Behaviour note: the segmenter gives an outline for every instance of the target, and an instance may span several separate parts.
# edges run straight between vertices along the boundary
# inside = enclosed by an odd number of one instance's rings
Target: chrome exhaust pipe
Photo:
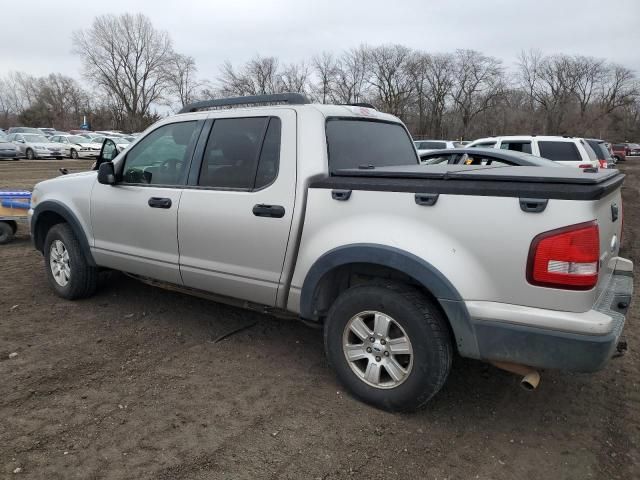
[[[531,367],[524,365],[507,362],[496,361],[492,361],[491,364],[500,369],[522,376],[520,383],[521,387],[526,390],[529,391],[535,390],[538,386],[540,382],[540,376],[539,372]]]

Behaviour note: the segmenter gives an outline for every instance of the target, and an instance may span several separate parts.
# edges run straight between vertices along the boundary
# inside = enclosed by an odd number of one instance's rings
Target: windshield
[[[66,138],[72,143],[88,143],[88,139],[84,137],[80,136],[70,136]]]
[[[444,149],[447,147],[446,142],[438,141],[417,141],[419,142],[415,142],[419,150],[430,149]]]
[[[49,143],[49,141],[46,137],[42,135],[30,134],[23,134],[25,141],[33,143]]]
[[[328,118],[326,125],[326,132],[329,160],[329,168],[331,172],[341,169],[350,169],[365,165],[375,167],[405,165],[414,165],[419,163],[415,149],[407,132],[401,124],[387,122],[345,118]]]

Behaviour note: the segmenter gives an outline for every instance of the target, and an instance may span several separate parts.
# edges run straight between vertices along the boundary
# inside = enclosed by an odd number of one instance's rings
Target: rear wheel
[[[90,296],[94,293],[97,286],[98,276],[98,269],[89,265],[81,249],[80,243],[67,223],[61,223],[53,226],[47,234],[44,246],[44,252],[47,275],[50,284],[59,296],[71,300]]]
[[[451,342],[446,322],[437,306],[411,286],[393,283],[381,285],[363,285],[350,288],[339,296],[329,311],[325,325],[325,348],[327,356],[339,379],[356,397],[379,408],[392,411],[402,411],[413,410],[423,405],[439,391],[448,376],[453,355]]]
[[[26,158],[30,160],[36,159],[35,158],[35,156],[33,150],[30,148],[29,147],[26,151]]]
[[[15,231],[11,224],[7,222],[2,221],[0,224],[0,244],[6,244],[10,242],[14,237]]]

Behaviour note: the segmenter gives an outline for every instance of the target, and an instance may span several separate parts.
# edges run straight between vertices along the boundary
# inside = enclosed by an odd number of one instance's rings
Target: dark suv
[[[610,152],[605,141],[600,139],[585,139],[585,140],[595,153],[597,157],[600,164],[600,168],[606,169],[607,168],[612,168],[616,162],[614,158],[612,157]]]

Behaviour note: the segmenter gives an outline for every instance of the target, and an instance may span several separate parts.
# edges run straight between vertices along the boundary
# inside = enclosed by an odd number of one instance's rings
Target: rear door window
[[[236,118],[217,119],[214,123],[206,147],[198,181],[198,185],[211,188],[253,190],[262,188],[272,183],[277,176],[279,167],[281,136],[281,120],[276,117],[246,117]]]
[[[531,141],[502,141],[500,148],[504,150],[509,150],[532,154],[531,144]]]
[[[580,161],[582,160],[579,152],[576,146],[573,142],[555,141],[539,141],[538,144],[540,152],[540,156],[555,161]]]

